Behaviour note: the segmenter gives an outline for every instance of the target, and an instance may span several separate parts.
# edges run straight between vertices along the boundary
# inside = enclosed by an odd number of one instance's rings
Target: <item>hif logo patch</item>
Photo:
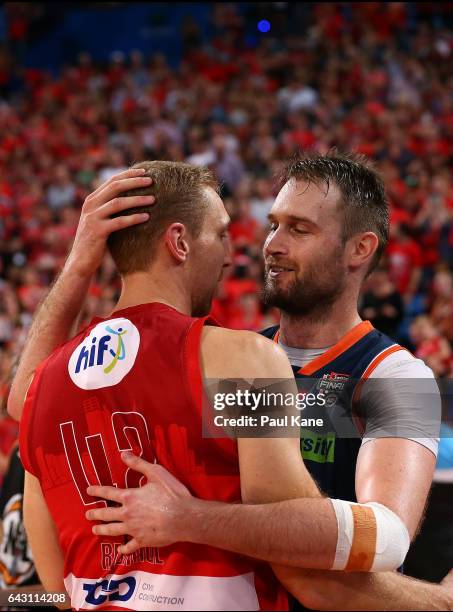
[[[118,318],[102,322],[95,326],[87,338],[75,349],[68,363],[68,371],[72,381],[80,388],[88,390],[112,386],[118,384],[128,373],[134,365],[140,344],[140,335],[138,330],[132,322],[124,318]]]

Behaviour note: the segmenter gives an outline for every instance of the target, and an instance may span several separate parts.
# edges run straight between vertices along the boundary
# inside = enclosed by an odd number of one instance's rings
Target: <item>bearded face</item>
[[[335,301],[344,290],[347,282],[348,270],[345,258],[345,244],[342,238],[342,224],[337,205],[340,199],[340,193],[333,183],[326,194],[314,183],[306,184],[291,180],[281,189],[269,214],[270,230],[264,246],[265,274],[265,283],[262,298],[267,305],[276,307],[288,314],[319,318]]]
[[[266,257],[265,276],[265,282],[262,296],[265,304],[276,307],[286,313],[303,316],[320,314],[332,305],[345,288],[346,268],[342,261],[343,249],[342,245],[337,245],[328,252],[320,253],[308,253],[303,262],[292,261],[287,257],[280,256],[276,253]]]

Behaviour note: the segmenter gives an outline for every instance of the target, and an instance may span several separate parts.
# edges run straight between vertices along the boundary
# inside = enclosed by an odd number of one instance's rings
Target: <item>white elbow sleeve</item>
[[[358,504],[341,500],[331,499],[336,516],[338,529],[338,536],[335,560],[331,569],[351,571],[369,571],[374,572],[395,570],[403,563],[410,546],[410,539],[408,531],[403,521],[392,511],[384,505],[374,502],[363,504]]]

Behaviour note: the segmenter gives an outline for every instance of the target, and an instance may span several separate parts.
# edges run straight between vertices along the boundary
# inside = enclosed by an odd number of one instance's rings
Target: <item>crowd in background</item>
[[[243,19],[233,5],[219,5],[213,12],[213,39],[203,46],[197,24],[188,18],[181,29],[185,55],[178,69],[171,69],[163,55],[113,54],[108,65],[99,65],[83,52],[74,65],[65,66],[57,77],[44,70],[20,68],[4,48],[0,53],[0,374],[2,398],[6,397],[9,376],[22,347],[35,310],[61,268],[73,238],[84,198],[100,183],[137,160],[167,159],[211,166],[222,183],[222,197],[233,220],[231,228],[235,262],[221,284],[212,314],[222,323],[233,328],[258,330],[279,320],[276,310],[264,310],[260,297],[263,274],[261,251],[266,231],[267,215],[277,191],[275,178],[285,161],[305,149],[324,153],[333,147],[360,152],[374,160],[385,180],[391,207],[391,233],[389,246],[378,270],[366,281],[361,301],[361,315],[423,359],[439,377],[453,377],[453,186],[451,170],[453,151],[453,32],[420,18],[409,29],[406,3],[349,3],[346,12],[340,3],[316,3],[304,35],[263,36],[255,45],[247,45],[243,36]],[[91,287],[80,322],[87,323],[94,315],[108,316],[119,294],[119,279],[108,256]],[[13,24],[16,45],[27,35],[26,19],[20,9]],[[4,454],[15,435],[14,425],[2,432],[0,450]]]

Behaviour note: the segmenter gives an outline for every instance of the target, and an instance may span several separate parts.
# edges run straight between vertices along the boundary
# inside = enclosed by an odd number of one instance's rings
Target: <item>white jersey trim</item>
[[[409,351],[403,349],[392,353],[382,360],[369,375],[370,379],[427,379],[436,380],[433,371],[421,360],[413,356]],[[366,431],[362,440],[362,445],[380,436],[370,436],[369,434],[383,426],[384,429],[384,423],[380,423],[376,422],[376,415],[383,414],[388,419],[388,412],[383,410],[377,410],[373,412],[374,418],[372,423],[367,423]],[[431,438],[402,436],[406,439],[412,440],[427,448],[437,457],[438,450],[439,438]],[[395,407],[394,405],[395,418],[404,422],[404,420],[410,421],[411,412],[415,412],[414,406],[405,406],[397,402],[398,398],[395,394]],[[423,397],[420,395],[420,401],[423,402]],[[425,407],[420,405],[419,409],[421,410]],[[438,399],[440,406],[440,393]]]
[[[387,351],[400,346],[396,343],[387,347],[372,359],[368,365],[367,369],[375,363],[376,365],[369,375],[369,379],[430,379],[435,380],[433,372],[423,361],[414,357],[408,350],[403,347],[393,351],[379,362],[379,358]],[[422,404],[418,407],[403,405],[396,388],[392,398],[391,405],[377,405],[374,410],[368,412],[373,415],[368,420],[362,441],[362,445],[374,439],[382,437],[388,423],[391,422],[394,427],[399,422],[412,425],[412,429],[417,429],[417,414],[425,408]],[[324,353],[329,347],[317,349],[300,349],[286,346],[279,339],[279,343],[285,351],[292,366],[303,367]],[[437,457],[439,438],[424,437],[421,430],[419,435],[413,437],[401,435],[402,438],[412,440],[429,449]],[[431,406],[429,409],[435,411],[436,407]],[[423,396],[419,400],[423,403]],[[403,430],[408,428],[403,426]]]

